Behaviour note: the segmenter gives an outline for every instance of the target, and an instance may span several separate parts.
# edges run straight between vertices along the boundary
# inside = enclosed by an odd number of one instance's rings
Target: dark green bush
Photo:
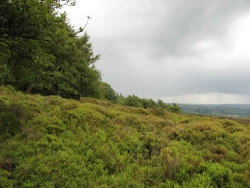
[[[5,112],[1,112],[0,115],[0,134],[11,134],[9,135],[14,136],[15,134],[16,133],[20,131],[21,129],[21,123],[18,117],[11,112],[7,111]]]

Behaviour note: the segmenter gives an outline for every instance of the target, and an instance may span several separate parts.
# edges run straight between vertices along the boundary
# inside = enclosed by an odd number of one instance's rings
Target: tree
[[[129,95],[125,100],[125,105],[129,106],[138,107],[143,107],[143,105],[140,100],[140,98],[134,95]]]
[[[99,71],[95,68],[94,63],[99,59],[99,55],[94,55],[87,33],[81,36],[79,34],[84,31],[85,26],[77,31],[69,24],[66,13],[60,14],[56,10],[66,5],[74,5],[76,1],[70,0],[64,0],[60,1],[56,0],[3,0],[0,4],[0,47],[1,51],[0,66],[0,78],[1,84],[9,84],[22,91],[38,93],[45,95],[57,94],[68,98],[79,98],[79,96],[90,96],[98,98],[100,97],[99,85],[101,76]]]
[[[108,84],[104,82],[101,82],[100,88],[101,86],[101,91],[103,99],[104,99],[108,100],[112,102],[116,102],[117,98],[117,95],[113,88]]]
[[[169,106],[160,99],[157,101],[157,103],[158,105],[163,108],[169,108]]]
[[[170,109],[171,113],[172,112],[178,113],[181,112],[181,108],[177,105],[174,103],[173,104]]]

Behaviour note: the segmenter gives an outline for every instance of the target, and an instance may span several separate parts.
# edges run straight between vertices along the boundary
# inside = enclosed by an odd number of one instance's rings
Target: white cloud
[[[249,51],[250,41],[250,14],[246,14],[242,16],[235,21],[230,28],[230,32],[229,36],[230,36],[232,40],[231,45],[233,49],[232,55],[233,57],[238,59],[240,61],[237,63],[242,63],[242,61],[244,62],[245,60],[249,61],[250,55]]]

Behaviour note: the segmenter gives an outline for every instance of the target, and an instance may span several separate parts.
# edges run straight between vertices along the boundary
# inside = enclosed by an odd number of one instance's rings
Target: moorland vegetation
[[[130,187],[185,187],[189,188],[198,187],[250,187],[250,119],[231,119],[200,115],[192,115],[170,112],[162,108],[152,108],[130,107],[92,98],[80,98],[80,100],[64,99],[59,96],[46,96],[25,94],[16,91],[10,86],[0,88],[0,187]]]
[[[76,30],[69,23],[66,13],[59,13],[58,9],[67,5],[74,5],[75,1],[67,0],[1,0],[0,5],[0,175],[0,187],[6,188],[13,187],[114,187],[185,187],[189,188],[198,187],[250,187],[250,119],[231,119],[208,116],[182,114],[179,106],[167,104],[161,100],[156,101],[132,95],[125,97],[115,92],[109,84],[102,82],[100,71],[95,68],[95,62],[99,59],[99,55],[95,55],[84,27]]]

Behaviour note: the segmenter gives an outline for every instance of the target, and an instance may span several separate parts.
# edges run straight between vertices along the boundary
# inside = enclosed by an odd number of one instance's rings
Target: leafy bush
[[[14,136],[17,132],[21,131],[21,123],[18,117],[11,112],[7,111],[5,112],[1,112],[0,115],[0,123],[1,121],[0,127],[0,131],[1,135],[6,135]]]
[[[212,187],[223,187],[227,188],[232,187],[232,174],[231,170],[223,166],[218,163],[212,163],[208,162],[208,163],[201,164],[200,169],[200,173],[204,173],[208,174],[211,180],[210,181]]]

